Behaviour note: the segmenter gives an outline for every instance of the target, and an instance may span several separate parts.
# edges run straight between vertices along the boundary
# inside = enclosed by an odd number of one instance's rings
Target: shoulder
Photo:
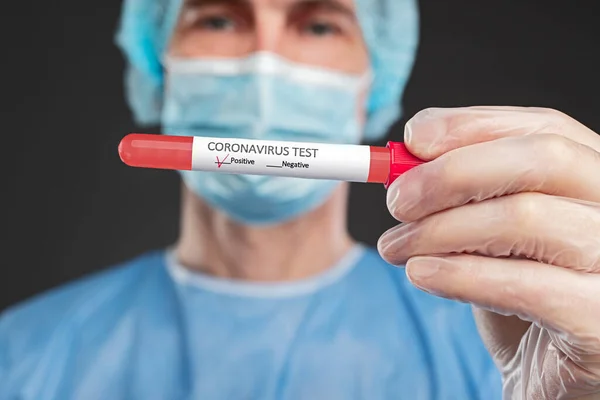
[[[106,326],[133,303],[140,287],[162,268],[163,262],[163,252],[151,252],[129,261],[48,291],[7,309],[0,316],[0,379],[3,366],[11,361],[45,348],[51,340],[67,332],[63,337],[67,338],[80,329],[92,326]]]
[[[30,299],[11,307],[4,312],[0,321],[0,327],[4,327],[8,323],[14,325],[25,325],[32,323],[38,325],[48,321],[56,322],[58,317],[67,316],[71,318],[82,317],[81,310],[97,309],[119,296],[125,295],[130,292],[131,287],[137,283],[144,273],[150,272],[148,268],[152,269],[162,265],[162,252],[151,252],[123,263],[112,266],[103,271],[92,274],[77,280],[42,293]]]

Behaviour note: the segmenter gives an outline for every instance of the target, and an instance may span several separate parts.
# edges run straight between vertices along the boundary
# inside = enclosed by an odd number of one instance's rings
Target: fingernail
[[[378,251],[383,258],[385,259],[386,251],[389,244],[389,235],[387,234],[383,234],[379,239],[376,246]]]
[[[411,126],[410,121],[406,124],[405,123],[404,136],[404,141],[405,145],[409,145],[411,144],[412,136],[412,130]]]
[[[382,258],[392,265],[399,266],[403,266],[410,256],[418,236],[418,230],[413,229],[407,224],[402,224],[390,229],[381,236],[377,244],[377,248]]]
[[[390,261],[392,255],[390,249],[390,245],[394,242],[396,242],[397,236],[397,232],[402,229],[402,225],[399,225],[390,229],[383,234],[379,239],[377,243],[377,247],[378,251],[383,258]]]
[[[444,109],[431,108],[418,112],[415,116],[409,120],[405,126],[405,142],[420,155],[428,157],[434,154],[445,134],[447,129],[446,122],[444,116],[449,112]]]
[[[403,176],[399,176],[390,186],[387,191],[386,196],[386,203],[389,211],[392,212],[392,208],[394,208],[397,202],[400,195],[400,189],[403,185],[403,180],[404,182]]]
[[[433,258],[418,257],[420,258],[413,258],[408,261],[406,268],[407,268],[406,272],[409,279],[415,286],[421,287],[420,285],[422,282],[427,280],[437,273],[440,269],[440,260]]]
[[[404,221],[412,215],[414,210],[423,202],[423,186],[418,174],[416,176],[414,171],[410,171],[403,175],[398,177],[388,189],[386,197],[386,204],[389,212],[399,221]]]

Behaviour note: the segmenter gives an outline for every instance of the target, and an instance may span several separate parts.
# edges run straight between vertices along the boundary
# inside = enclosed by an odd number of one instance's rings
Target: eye
[[[200,18],[196,25],[202,29],[208,30],[219,31],[224,31],[233,30],[235,27],[235,22],[231,18],[224,16],[209,16]]]
[[[340,28],[334,24],[325,22],[313,21],[306,24],[302,29],[303,33],[308,34],[315,36],[323,36],[336,35],[342,32],[341,31]]]

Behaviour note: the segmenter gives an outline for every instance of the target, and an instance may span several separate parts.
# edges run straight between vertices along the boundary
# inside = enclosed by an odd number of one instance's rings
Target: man
[[[427,110],[416,115],[406,127],[405,142],[414,154],[430,162],[401,176],[388,191],[388,208],[403,224],[382,235],[378,250],[389,263],[407,266],[407,276],[349,238],[345,224],[347,185],[336,182],[185,172],[180,239],[171,250],[144,255],[119,267],[48,293],[7,311],[0,321],[0,398],[48,399],[241,399],[480,399],[507,399],[596,397],[600,386],[600,302],[598,298],[600,254],[600,140],[593,132],[558,112],[534,109],[476,107],[453,110]],[[160,122],[170,134],[354,143],[382,136],[398,115],[398,102],[414,58],[417,33],[416,4],[409,0],[192,0],[188,1],[130,0],[125,5],[119,40],[129,62],[129,100],[140,122]],[[469,306],[432,295],[474,303],[479,331],[492,356],[485,351]]]

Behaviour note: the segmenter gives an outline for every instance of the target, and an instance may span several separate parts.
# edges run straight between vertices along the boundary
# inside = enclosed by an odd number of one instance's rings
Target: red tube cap
[[[386,189],[401,175],[413,168],[424,163],[424,161],[411,154],[403,143],[391,141],[387,143],[386,147],[390,149],[390,168],[388,178],[384,185]]]

